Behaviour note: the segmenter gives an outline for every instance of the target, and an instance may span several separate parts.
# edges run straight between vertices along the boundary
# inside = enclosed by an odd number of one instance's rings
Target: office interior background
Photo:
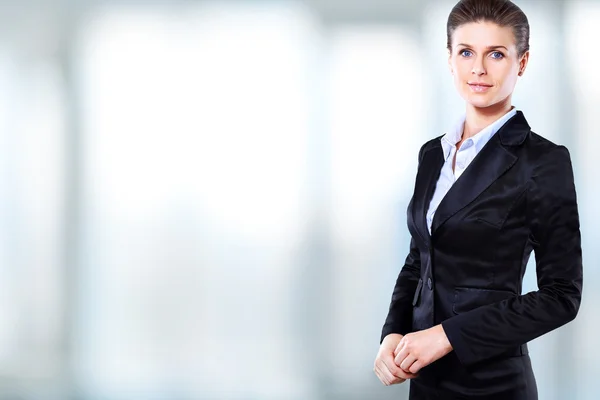
[[[419,147],[425,140],[442,134],[464,108],[447,68],[445,21],[455,1],[383,0],[262,0],[214,1],[4,0],[0,6],[0,400],[178,400],[199,399],[266,400],[407,399],[408,383],[385,388],[371,371],[394,283],[408,250],[406,208],[413,188]],[[512,103],[525,114],[534,131],[569,148],[573,162],[580,210],[584,266],[584,299],[577,320],[530,343],[530,351],[542,400],[594,400],[598,399],[600,302],[598,180],[600,108],[600,0],[524,0],[515,2],[527,13],[531,27],[531,58],[526,72],[517,85]],[[536,289],[535,266],[532,254],[522,293]]]

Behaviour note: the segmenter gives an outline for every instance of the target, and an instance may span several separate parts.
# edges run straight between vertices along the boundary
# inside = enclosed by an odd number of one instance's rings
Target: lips
[[[469,82],[468,84],[473,91],[478,92],[484,92],[488,90],[488,89],[492,87],[492,85],[486,83],[480,82]]]

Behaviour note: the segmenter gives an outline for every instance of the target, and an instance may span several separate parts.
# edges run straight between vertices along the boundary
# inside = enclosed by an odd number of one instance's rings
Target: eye
[[[498,51],[495,51],[491,53],[492,58],[496,59],[500,59],[504,58],[504,54]]]
[[[460,55],[464,57],[469,57],[473,54],[472,53],[470,50],[464,49],[460,51],[459,54]]]

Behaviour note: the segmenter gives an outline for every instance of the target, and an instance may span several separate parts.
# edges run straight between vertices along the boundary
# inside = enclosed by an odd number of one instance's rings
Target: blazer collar
[[[427,227],[426,214],[437,183],[444,160],[441,144],[439,140],[434,141],[425,152],[417,176],[417,184],[415,190],[415,200],[413,204],[413,219],[420,236],[429,248],[431,244],[431,237],[446,221],[473,201],[496,180],[512,167],[516,162],[518,158],[513,148],[522,144],[530,131],[530,127],[521,111],[517,111],[515,115],[507,121],[485,145],[450,189],[442,200],[435,213],[431,229],[431,236]]]
[[[426,214],[442,167],[444,163],[444,156],[440,140],[435,140],[428,149],[424,152],[417,175],[414,197],[413,198],[413,219],[415,227],[421,238],[427,247],[430,247],[431,238],[427,227]]]
[[[519,146],[524,142],[531,129],[521,110],[517,110],[517,113],[502,126],[497,133],[499,137],[501,144],[505,146]]]

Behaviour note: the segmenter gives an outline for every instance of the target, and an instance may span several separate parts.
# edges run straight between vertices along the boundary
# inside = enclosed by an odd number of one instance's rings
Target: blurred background
[[[413,189],[419,147],[425,140],[442,134],[464,108],[447,69],[445,21],[455,1],[381,0],[263,0],[215,1],[4,0],[0,6],[0,400],[65,400],[202,399],[263,400],[407,399],[408,383],[385,388],[371,371],[393,286],[408,250],[406,208]],[[517,85],[512,104],[523,111],[534,131],[571,149],[581,216],[585,277],[584,298],[577,320],[529,344],[541,400],[597,400],[600,349],[597,345],[600,249],[596,244],[600,215],[596,207],[600,112],[600,52],[600,0],[523,0],[518,2],[531,23],[531,55],[528,69]],[[524,291],[536,290],[535,265],[531,256]]]

